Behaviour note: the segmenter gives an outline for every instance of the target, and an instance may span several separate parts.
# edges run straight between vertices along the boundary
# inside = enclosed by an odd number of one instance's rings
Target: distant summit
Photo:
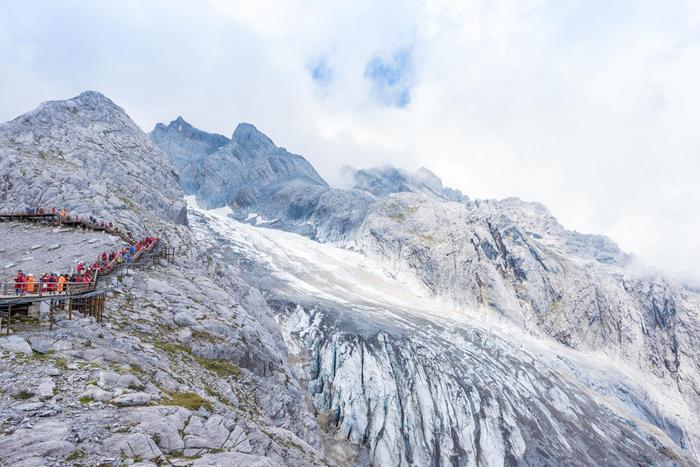
[[[188,194],[195,194],[202,205],[212,208],[228,205],[233,207],[250,206],[259,197],[282,184],[291,182],[326,187],[327,183],[303,157],[276,146],[272,140],[250,123],[238,124],[231,139],[196,129],[179,117],[167,126],[159,123],[150,134],[151,138],[167,155],[180,173],[182,187]]]
[[[389,166],[378,167],[358,170],[346,165],[343,169],[345,174],[351,176],[353,188],[366,191],[381,197],[393,193],[409,192],[425,194],[446,201],[462,202],[469,199],[457,190],[444,187],[440,178],[426,168],[422,167],[417,172],[412,173]]]
[[[180,184],[187,193],[195,193],[199,188],[199,181],[201,177],[199,163],[205,158],[229,143],[230,139],[222,135],[202,131],[194,127],[180,116],[166,125],[158,123],[150,134],[152,141],[163,150],[173,164],[180,177]]]
[[[259,156],[275,152],[280,148],[277,148],[271,139],[257,129],[254,125],[247,123],[240,123],[236,128],[232,136],[232,140],[238,150],[238,154],[245,156]]]

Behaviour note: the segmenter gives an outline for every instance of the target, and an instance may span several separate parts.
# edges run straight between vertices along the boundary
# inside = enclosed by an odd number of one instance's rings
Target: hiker
[[[52,207],[51,212],[52,215],[55,215],[57,211],[56,212],[56,207]]]
[[[22,295],[24,294],[25,286],[26,279],[21,270],[20,270],[18,274],[15,278],[15,287],[16,295]]]
[[[20,269],[14,279],[15,291],[15,295],[20,295],[21,293],[21,286],[23,274],[21,270]]]
[[[34,277],[32,273],[30,273],[27,278],[26,281],[26,288],[28,293],[30,294],[34,294],[35,292],[35,282]]]
[[[82,262],[79,262],[76,267],[77,273],[80,274],[83,272],[84,268],[84,266]]]
[[[63,293],[65,285],[66,279],[66,277],[62,274],[58,277],[57,284],[57,292],[60,293],[58,294]]]
[[[61,208],[60,213],[60,217],[64,219],[66,218],[67,212],[65,208]]]

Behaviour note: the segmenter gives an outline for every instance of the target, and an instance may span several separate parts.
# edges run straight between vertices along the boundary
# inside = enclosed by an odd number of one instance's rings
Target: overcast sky
[[[501,198],[511,196],[544,203],[566,227],[588,233],[604,233],[650,264],[675,274],[700,280],[700,2],[694,0],[623,0],[343,1],[133,1],[95,2],[4,0],[0,9],[0,121],[8,120],[37,106],[43,100],[69,98],[89,88],[104,93],[127,111],[145,131],[181,115],[197,127],[229,136],[239,121],[252,122],[278,144],[307,157],[332,184],[343,163],[358,167],[389,164],[412,170],[425,166],[472,198]]]

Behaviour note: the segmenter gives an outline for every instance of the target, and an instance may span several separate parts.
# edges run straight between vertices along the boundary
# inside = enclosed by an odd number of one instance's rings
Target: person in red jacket
[[[22,294],[24,278],[23,272],[19,269],[18,273],[14,279],[15,289],[15,295],[20,295]]]

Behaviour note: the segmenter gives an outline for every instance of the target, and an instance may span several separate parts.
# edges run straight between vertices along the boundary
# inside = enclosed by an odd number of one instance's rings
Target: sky
[[[0,13],[0,121],[6,121],[37,106],[41,101],[70,98],[87,89],[100,91],[122,106],[145,132],[180,115],[198,128],[230,136],[238,122],[251,122],[281,146],[306,157],[330,183],[338,183],[341,166],[364,167],[389,164],[413,171],[425,165],[451,186],[474,198],[514,197],[543,203],[570,230],[608,235],[647,264],[700,285],[700,3],[695,0],[355,0],[351,2],[307,1],[195,1],[122,0],[113,2],[4,0]]]

